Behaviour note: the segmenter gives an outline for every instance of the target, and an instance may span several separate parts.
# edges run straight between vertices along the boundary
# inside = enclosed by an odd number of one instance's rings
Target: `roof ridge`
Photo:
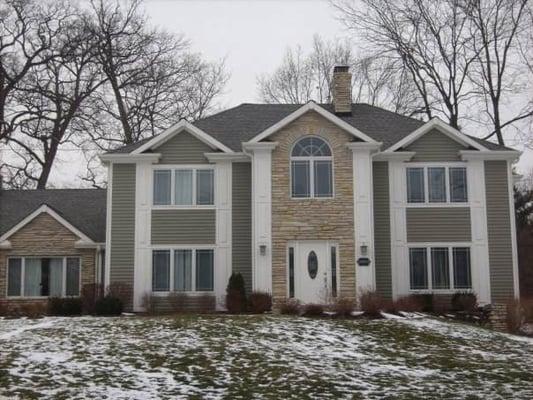
[[[352,105],[361,105],[369,107],[378,109],[394,115],[402,118],[410,120],[415,122],[422,123],[422,124],[428,122],[412,117],[393,111],[387,109],[380,106],[373,105],[366,103],[352,103]]]

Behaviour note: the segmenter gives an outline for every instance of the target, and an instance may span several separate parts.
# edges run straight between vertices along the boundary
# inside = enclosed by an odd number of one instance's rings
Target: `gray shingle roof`
[[[197,121],[193,124],[235,151],[242,151],[241,143],[249,140],[303,106],[302,104],[255,104],[245,103]],[[352,115],[338,115],[344,121],[376,140],[383,143],[383,149],[388,148],[424,124],[423,121],[408,117],[377,107],[366,104],[357,103],[352,105]],[[128,153],[139,147],[151,138],[116,149],[112,153]],[[478,142],[483,144],[492,150],[511,150],[507,148],[478,138],[473,138]],[[319,104],[326,110],[333,112],[333,104]]]
[[[42,205],[46,204],[91,239],[97,242],[105,242],[106,214],[106,190],[98,189],[49,189],[45,190],[0,190],[0,236],[6,232]]]

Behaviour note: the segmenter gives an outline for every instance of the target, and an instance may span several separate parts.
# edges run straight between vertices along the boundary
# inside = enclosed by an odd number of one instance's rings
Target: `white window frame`
[[[405,203],[408,208],[420,208],[443,207],[470,207],[470,198],[468,176],[468,163],[459,162],[420,163],[414,162],[412,163],[406,163],[404,167],[404,176],[406,189],[405,192]],[[430,168],[445,168],[445,184],[446,202],[429,202],[429,178],[428,169]],[[408,189],[407,172],[409,168],[423,168],[424,184],[424,202],[408,202]],[[450,178],[449,174],[450,168],[465,168],[466,185],[467,193],[466,192],[467,202],[451,202]]]
[[[468,242],[463,242],[451,243],[447,242],[445,243],[411,243],[407,244],[408,258],[408,267],[407,271],[409,275],[408,284],[409,293],[416,294],[429,294],[433,293],[438,294],[452,294],[458,292],[474,292],[474,281],[473,260],[472,243]],[[450,284],[450,288],[446,289],[433,289],[432,274],[431,248],[447,248],[448,252],[448,263]],[[410,267],[411,269],[409,254],[411,248],[426,248],[426,262],[428,285],[428,289],[411,289],[410,272]],[[470,262],[470,278],[471,288],[455,288],[453,248],[469,248]]]
[[[170,246],[160,245],[162,246],[152,246],[151,250],[150,287],[151,293],[155,296],[167,296],[174,293],[189,295],[197,295],[214,294],[216,287],[215,276],[216,278],[216,248],[212,246],[196,245],[192,246],[188,245]],[[192,271],[192,275],[191,286],[194,290],[186,291],[175,291],[174,286],[174,268],[175,258],[174,254],[176,250],[192,250],[192,261],[191,265]],[[197,250],[213,250],[213,290],[209,291],[196,291],[196,254]],[[169,291],[153,291],[153,251],[170,251],[170,256]]]
[[[289,197],[293,200],[306,200],[310,199],[327,200],[335,198],[335,182],[334,161],[333,150],[327,139],[317,135],[307,135],[297,139],[290,149],[289,158]],[[294,197],[292,191],[293,187],[292,182],[292,178],[293,174],[292,169],[292,161],[305,161],[309,162],[309,169],[310,173],[309,176],[310,180],[309,185],[309,196],[303,197]],[[310,137],[315,137],[325,142],[329,148],[331,156],[292,156],[292,153],[297,143],[301,140]],[[331,161],[331,196],[315,196],[315,165],[314,161]]]
[[[216,169],[214,165],[206,164],[195,165],[197,164],[186,165],[174,164],[172,165],[154,165],[152,168],[150,180],[151,180],[151,197],[150,201],[152,209],[216,209]],[[188,205],[179,205],[175,204],[175,174],[176,170],[192,170],[192,204]],[[166,205],[158,205],[154,204],[154,187],[155,183],[154,176],[156,170],[170,170],[171,174],[170,191],[171,193],[170,204]],[[213,170],[213,204],[205,205],[201,205],[197,204],[197,170]]]
[[[51,258],[62,259],[62,289],[61,298],[72,297],[80,297],[82,289],[82,257],[78,255],[73,255],[69,256],[8,256],[7,258],[5,282],[6,282],[6,289],[5,287],[6,298],[13,299],[47,299],[54,296],[25,296],[25,290],[24,283],[25,275],[26,259],[36,259]],[[78,284],[79,292],[78,296],[66,296],[66,283],[67,259],[69,258],[75,258],[79,260],[79,282]],[[21,288],[19,296],[9,295],[9,259],[21,259]]]

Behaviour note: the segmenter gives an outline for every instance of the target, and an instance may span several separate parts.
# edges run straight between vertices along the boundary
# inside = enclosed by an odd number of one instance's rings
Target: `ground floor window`
[[[472,289],[471,270],[470,247],[441,246],[429,247],[409,247],[409,264],[410,286],[410,290],[441,290]]]
[[[166,292],[170,291],[185,292],[197,291],[202,292],[214,290],[214,249],[159,249],[152,252],[153,257],[152,266],[152,290],[155,292]]]
[[[79,257],[14,257],[8,259],[7,284],[7,295],[17,297],[52,297],[79,296],[80,292],[81,265]]]

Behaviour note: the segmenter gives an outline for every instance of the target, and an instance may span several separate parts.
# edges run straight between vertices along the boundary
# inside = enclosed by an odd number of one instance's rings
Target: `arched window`
[[[326,141],[318,137],[312,136],[308,136],[303,138],[296,142],[291,152],[291,193],[293,198],[327,198],[333,196],[333,184],[332,157],[331,150]]]

